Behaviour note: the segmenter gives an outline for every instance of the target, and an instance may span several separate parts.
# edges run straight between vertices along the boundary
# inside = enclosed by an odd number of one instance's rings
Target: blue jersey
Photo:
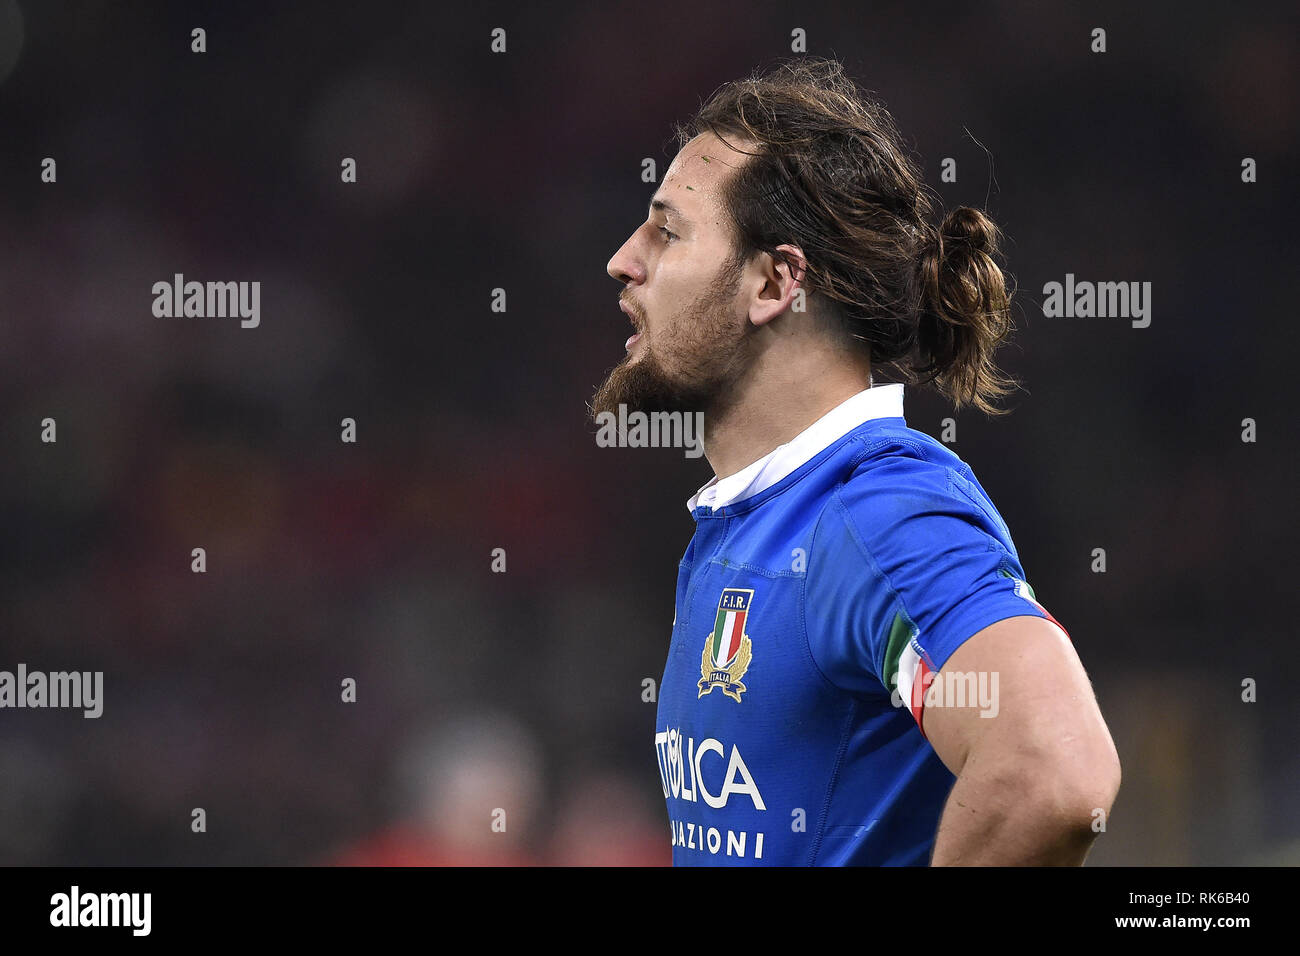
[[[921,732],[921,709],[947,685],[949,704],[996,710],[996,675],[970,675],[966,681],[935,681],[935,675],[961,643],[1000,619],[1029,615],[1055,620],[1034,598],[1007,527],[968,466],[942,443],[905,425],[901,383],[861,391],[788,444],[738,474],[706,485],[689,503],[697,528],[680,564],[673,631],[658,702],[655,744],[671,829],[674,865],[927,865],[944,803],[955,779]],[[955,704],[952,694],[966,692],[971,699]]]

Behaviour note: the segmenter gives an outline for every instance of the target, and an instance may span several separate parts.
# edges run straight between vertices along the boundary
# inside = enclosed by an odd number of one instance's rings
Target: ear
[[[787,263],[769,253],[761,253],[756,259],[762,284],[749,312],[750,321],[757,326],[762,326],[790,310],[797,292],[801,291],[806,268],[806,259],[801,249],[794,244],[783,244],[776,247],[777,251],[786,253],[792,264]]]

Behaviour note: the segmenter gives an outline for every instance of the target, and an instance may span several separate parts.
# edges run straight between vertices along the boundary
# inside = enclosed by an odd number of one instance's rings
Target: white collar
[[[753,496],[779,482],[835,442],[865,422],[875,418],[903,416],[903,383],[890,383],[864,389],[843,402],[789,441],[740,471],[721,479],[715,476],[687,501],[688,510],[693,512],[697,507],[704,506],[716,509]]]

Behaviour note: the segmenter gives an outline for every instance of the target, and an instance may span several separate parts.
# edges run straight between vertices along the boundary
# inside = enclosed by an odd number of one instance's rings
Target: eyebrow
[[[692,223],[676,206],[669,201],[656,198],[651,201],[650,208],[655,211],[670,213],[688,225]]]

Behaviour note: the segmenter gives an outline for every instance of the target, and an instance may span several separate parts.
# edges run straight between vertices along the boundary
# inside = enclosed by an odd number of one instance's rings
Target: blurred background
[[[669,131],[719,85],[790,54],[791,30],[806,30],[809,53],[836,57],[889,107],[946,206],[980,205],[1006,230],[1019,333],[1000,361],[1026,385],[1001,421],[963,411],[955,445],[1005,516],[1036,594],[1073,635],[1123,759],[1124,784],[1092,864],[1300,864],[1300,717],[1295,494],[1298,51],[1290,4],[1228,12],[1214,4],[1093,5],[1088,11],[1030,3],[676,3],[614,10],[603,4],[117,4],[0,1],[0,669],[103,670],[104,712],[0,710],[0,864],[666,864],[671,854],[644,679],[660,679],[671,627],[676,566],[694,528],[684,502],[712,472],[675,450],[598,448],[584,403],[622,353],[627,327],[605,264],[647,211],[646,156],[663,172],[675,151]],[[1042,316],[1042,286],[1069,273],[1080,279],[1152,282],[1152,323]],[[261,323],[154,317],[152,283],[186,279],[261,281]],[[907,423],[936,437],[950,408],[929,390],[907,390]],[[485,808],[506,809],[506,833],[492,833]],[[1089,52],[1092,28],[1106,28],[1108,53]],[[340,183],[342,158],[357,159],[357,183]],[[958,182],[939,182],[942,158],[956,159]],[[43,158],[57,159],[57,184],[40,182]],[[343,417],[357,420],[356,444],[339,441]],[[57,419],[58,443],[40,441],[43,418]],[[1257,160],[1258,183],[1241,182],[1242,158]],[[193,547],[206,548],[207,573],[190,572]],[[190,52],[192,28],[206,29],[207,53]],[[507,53],[490,52],[493,28],[506,29]],[[190,832],[194,807],[206,809],[207,833]],[[1092,573],[1093,548],[1106,549],[1107,573]],[[356,703],[339,700],[344,678],[356,680]],[[506,289],[507,312],[490,310],[494,288]],[[1258,441],[1240,440],[1246,417],[1257,420]],[[494,548],[506,549],[507,572],[492,573]],[[1241,701],[1243,679],[1257,681],[1257,702]]]

